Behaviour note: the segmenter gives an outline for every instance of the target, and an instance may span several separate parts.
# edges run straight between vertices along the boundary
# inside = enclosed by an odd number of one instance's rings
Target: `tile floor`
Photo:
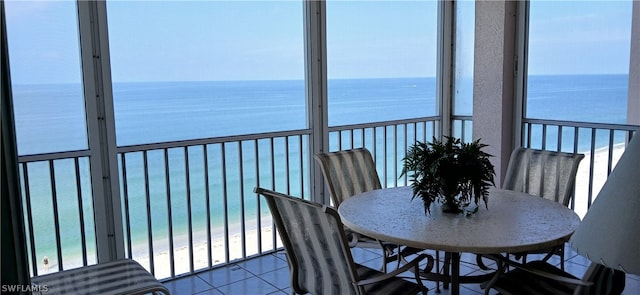
[[[234,295],[241,294],[261,295],[274,294],[292,294],[290,284],[289,273],[284,252],[280,251],[276,253],[262,256],[227,266],[164,282],[171,294],[182,295],[189,295],[230,294]],[[567,248],[566,253],[565,269],[580,278],[590,262],[582,257],[575,254],[571,249]],[[380,268],[380,253],[370,249],[353,248],[353,255],[355,261],[373,268]],[[481,272],[475,264],[475,255],[469,254],[462,254],[461,274],[477,274]],[[624,295],[640,295],[640,276],[628,275]],[[460,289],[460,294],[467,295],[475,295],[482,294],[483,290],[476,284],[463,284]],[[429,293],[436,295],[434,282],[423,281],[425,285],[430,289]],[[450,290],[441,289],[439,294],[447,295]],[[552,263],[559,263],[557,256],[553,258]],[[530,261],[536,258],[529,258]],[[496,264],[489,264],[490,267]],[[496,294],[492,290],[491,294]]]

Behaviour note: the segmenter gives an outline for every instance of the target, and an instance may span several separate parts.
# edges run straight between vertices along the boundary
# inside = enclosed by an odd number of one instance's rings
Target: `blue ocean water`
[[[626,110],[628,91],[628,75],[618,75],[565,75],[543,76],[531,76],[528,80],[526,117],[531,118],[603,123],[626,124]]]
[[[212,82],[181,82],[117,83],[113,84],[117,140],[118,146],[306,128],[305,86],[303,81],[216,81]],[[81,85],[13,85],[19,154],[23,155],[87,149]],[[584,75],[580,76],[531,76],[528,82],[527,116],[533,118],[610,123],[626,123],[627,75]],[[328,86],[330,126],[436,115],[435,78],[395,78],[391,79],[358,79],[330,80]],[[204,180],[204,149],[195,148],[188,151],[191,178],[188,186],[184,177],[186,159],[182,150],[170,150],[170,162],[165,164],[162,152],[148,153],[150,199],[162,200],[167,193],[163,169],[169,165],[172,194],[172,220],[176,236],[187,232],[188,209],[190,207],[194,230],[202,230],[205,226],[204,186],[211,186],[212,206],[221,208],[222,169],[212,170],[209,180]],[[65,257],[79,252],[78,207],[78,186],[82,192],[87,236],[92,237],[90,186],[88,180],[76,185],[74,163],[70,160],[55,161],[56,190]],[[36,257],[55,256],[55,230],[53,226],[52,191],[47,163],[29,164],[29,184],[36,236]],[[147,234],[145,188],[142,154],[127,156],[127,190],[130,215],[134,243],[144,240]],[[238,157],[241,147],[229,146],[225,152],[227,159],[227,187],[230,207],[229,220],[233,223],[240,221],[240,205],[255,209],[256,199],[240,200],[241,189],[248,196],[258,173],[250,168],[244,171],[245,187],[239,184]],[[165,236],[169,216],[165,201],[154,201],[152,207],[154,235]],[[271,157],[268,153],[259,157],[261,167],[273,168],[277,176],[287,174],[284,164],[283,142],[276,142],[275,167],[263,160]],[[220,147],[213,147],[207,153],[213,167],[219,164]],[[272,183],[271,169],[262,169],[257,176],[262,183]],[[79,172],[85,181],[90,171],[87,161],[81,160]],[[309,183],[300,172],[294,169],[288,172],[294,180]],[[307,166],[307,162],[295,163],[300,156],[292,152],[292,167]],[[214,227],[223,223],[218,210],[212,218]],[[188,188],[191,195],[191,204],[187,204],[184,197]],[[243,158],[249,168],[256,159]],[[282,188],[286,185],[278,178],[275,186]],[[242,150],[250,150],[258,148],[247,144]],[[305,193],[294,188],[291,194]],[[89,245],[90,252],[95,250]]]

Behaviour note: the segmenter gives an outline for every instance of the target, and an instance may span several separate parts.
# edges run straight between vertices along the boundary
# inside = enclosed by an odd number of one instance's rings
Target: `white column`
[[[454,2],[448,1],[438,1],[438,17],[440,21],[438,21],[438,29],[437,64],[437,74],[436,101],[439,114],[441,118],[440,135],[451,136],[452,132],[453,87],[453,51],[454,45],[453,34],[455,25],[454,8]]]
[[[474,61],[474,77],[473,128],[473,139],[479,139],[490,146],[485,150],[494,156],[492,160],[496,171],[496,185],[500,186],[505,171],[508,163],[509,156],[514,146],[515,114],[514,102],[515,68],[516,29],[517,25],[516,16],[517,3],[513,1],[482,0],[476,2],[475,50]]]
[[[313,158],[314,154],[320,153],[328,151],[328,114],[327,107],[328,103],[327,94],[326,16],[326,7],[324,1],[304,1],[305,31],[305,66],[307,126],[312,132],[309,143],[310,182],[311,197],[314,201],[326,204],[330,203],[330,196],[325,188],[324,179],[319,166],[317,166]]]
[[[106,8],[106,3],[102,1],[77,1],[79,20],[83,79],[89,146],[91,152],[90,163],[98,258],[99,263],[124,258],[124,244],[120,201],[114,114],[109,55]]]

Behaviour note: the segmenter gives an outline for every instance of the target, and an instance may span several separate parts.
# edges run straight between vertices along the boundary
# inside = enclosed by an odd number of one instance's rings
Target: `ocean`
[[[175,82],[113,83],[117,145],[124,146],[172,141],[298,129],[306,128],[305,86],[303,81],[216,81],[212,82]],[[183,150],[169,150],[170,162],[165,164],[162,152],[149,152],[147,160],[149,167],[150,199],[155,200],[152,207],[154,236],[166,236],[168,214],[166,210],[164,170],[169,165],[172,192],[172,219],[175,237],[187,232],[188,210],[190,206],[194,232],[206,228],[204,198],[204,187],[211,186],[212,206],[222,207],[221,190],[226,183],[229,206],[229,219],[231,223],[239,222],[241,205],[251,213],[257,202],[249,194],[258,173],[250,168],[243,172],[244,188],[239,182],[239,146],[227,146],[224,154],[229,160],[226,172],[227,182],[223,183],[220,169],[211,171],[209,180],[204,180],[204,150],[199,147],[188,150],[190,178],[188,186],[184,178],[186,157]],[[82,86],[69,84],[49,85],[13,85],[19,155],[25,155],[87,149]],[[330,80],[328,86],[330,126],[430,116],[436,115],[435,78],[392,78],[388,79],[352,79]],[[626,123],[627,75],[576,75],[570,76],[531,76],[528,83],[527,117],[545,119],[610,123]],[[81,183],[75,183],[75,163],[71,160],[55,161],[54,170],[64,259],[77,256],[81,251],[77,194],[79,189],[82,194],[88,253],[95,253],[95,246],[91,242],[93,235],[88,162],[82,158],[78,164]],[[36,255],[40,259],[45,255],[55,259],[56,247],[49,163],[33,163],[28,166]],[[131,225],[132,245],[141,244],[147,237],[145,186],[142,153],[127,156],[127,191]],[[276,175],[284,175],[288,170],[281,165],[285,160],[284,152],[276,152],[274,165],[259,159],[262,167],[274,168]],[[261,183],[276,182],[276,187],[286,187],[280,176],[270,175],[267,168],[257,176]],[[219,163],[220,146],[212,146],[206,151],[211,162],[210,169]],[[288,171],[294,181],[309,182],[299,170]],[[259,149],[263,155],[269,142],[264,142],[262,147],[242,146],[244,153],[253,154],[252,149]],[[296,162],[301,156],[290,157],[292,167],[309,167],[306,161]],[[216,210],[211,223],[219,227],[223,222]],[[187,205],[183,197],[189,189],[192,203]],[[284,142],[276,142],[274,151],[283,151]],[[292,194],[304,194],[304,188],[293,187]],[[308,143],[295,141],[289,145],[297,147]],[[244,158],[249,167],[257,160]],[[241,204],[241,189],[248,200]],[[336,148],[335,138],[331,138],[332,149]],[[589,143],[580,141],[580,150]],[[155,247],[164,248],[164,244],[156,242]],[[607,137],[597,139],[606,143]]]

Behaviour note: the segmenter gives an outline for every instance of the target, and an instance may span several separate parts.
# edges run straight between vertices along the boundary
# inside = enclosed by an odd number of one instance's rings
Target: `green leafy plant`
[[[445,136],[445,140],[441,141],[434,138],[431,143],[418,142],[409,148],[407,155],[403,159],[403,168],[401,176],[406,174],[409,178],[413,191],[413,199],[419,196],[423,201],[426,214],[430,213],[430,205],[437,200],[443,205],[443,210],[447,212],[462,212],[464,207],[470,205],[472,201],[477,205],[480,198],[484,201],[486,209],[488,206],[488,191],[491,186],[495,186],[494,179],[495,174],[494,167],[488,159],[492,156],[481,150],[488,145],[480,143],[479,139],[469,143],[462,143],[460,139]]]

